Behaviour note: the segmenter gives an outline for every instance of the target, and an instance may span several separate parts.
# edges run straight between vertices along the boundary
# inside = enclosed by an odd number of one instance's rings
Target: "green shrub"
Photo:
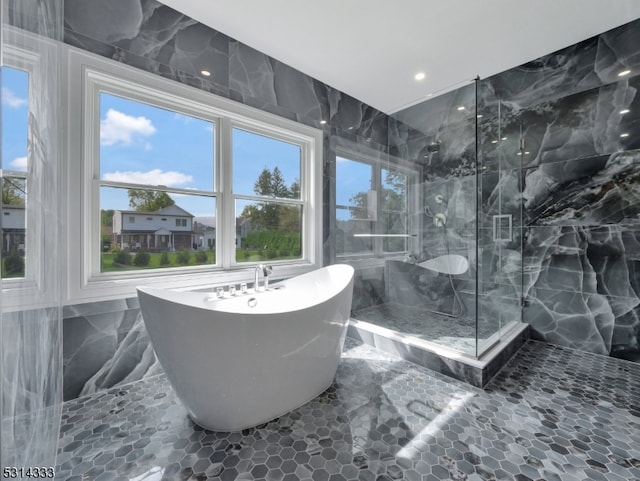
[[[196,252],[195,257],[196,263],[200,264],[207,263],[208,259],[207,253],[204,251],[200,250]]]
[[[150,255],[148,252],[144,251],[140,251],[135,254],[135,256],[133,262],[135,265],[140,267],[149,265],[150,260]]]
[[[266,258],[269,259],[274,259],[278,257],[278,251],[276,250],[267,250],[266,253]]]
[[[182,249],[177,252],[176,257],[178,263],[182,265],[186,265],[189,263],[191,255],[190,254],[186,249]]]
[[[118,266],[131,265],[132,261],[128,250],[119,250],[114,253],[113,260],[113,266],[118,267]]]
[[[25,263],[23,257],[15,253],[8,255],[4,260],[4,275],[9,276],[24,275],[24,271]]]
[[[170,264],[168,252],[162,252],[159,261],[160,266],[166,266]]]

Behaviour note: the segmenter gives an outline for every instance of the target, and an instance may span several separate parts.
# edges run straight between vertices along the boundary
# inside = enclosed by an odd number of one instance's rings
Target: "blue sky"
[[[185,189],[214,190],[214,125],[209,121],[180,114],[113,95],[102,93],[100,100],[100,179],[149,185],[161,185]],[[298,146],[245,131],[236,129],[233,135],[233,148],[234,162],[233,189],[235,193],[253,195],[253,185],[264,167],[271,169],[278,165],[288,186],[300,179],[300,151]],[[3,168],[26,171],[27,143],[28,77],[26,72],[10,68],[3,68],[2,85],[2,154]],[[347,205],[353,194],[370,189],[371,168],[367,165],[338,158],[337,204]],[[177,204],[198,217],[214,217],[216,203],[209,197],[171,194]],[[101,192],[101,209],[129,209],[127,190],[102,187]]]
[[[3,67],[2,72],[2,147],[1,151],[2,159],[2,168],[10,170],[27,171],[27,142],[28,108],[28,75],[25,71]]]
[[[214,180],[214,126],[212,122],[173,112],[108,94],[102,94],[100,104],[101,134],[100,163],[101,179],[200,190],[213,190]],[[254,195],[253,186],[264,166],[272,170],[277,165],[283,174],[285,182],[289,185],[300,178],[300,150],[297,146],[245,131],[236,129],[233,135],[233,189],[235,193]],[[171,194],[177,204],[198,217],[212,217],[215,212],[211,199],[195,196]],[[128,198],[125,191],[104,188],[101,198],[105,208],[128,209]]]

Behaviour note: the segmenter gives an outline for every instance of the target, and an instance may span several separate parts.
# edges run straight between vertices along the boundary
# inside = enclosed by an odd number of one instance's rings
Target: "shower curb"
[[[479,359],[458,352],[429,342],[413,336],[404,335],[392,330],[375,325],[368,322],[351,319],[348,327],[347,336],[353,338],[383,351],[437,372],[480,388],[485,387],[489,382],[529,339],[529,324],[519,323],[508,332]]]

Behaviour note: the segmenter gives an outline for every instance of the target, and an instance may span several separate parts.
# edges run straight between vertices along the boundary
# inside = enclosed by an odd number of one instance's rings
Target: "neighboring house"
[[[237,217],[236,222],[236,247],[242,247],[242,241],[246,236],[248,232],[252,230],[251,220],[248,218]]]
[[[13,253],[17,253],[24,256],[25,250],[25,206],[3,204],[2,209],[2,256]]]
[[[214,249],[216,244],[216,227],[194,221],[194,233],[197,240],[198,247],[199,249],[210,250]]]
[[[198,241],[193,230],[193,215],[175,204],[153,212],[146,212],[126,210],[115,211],[113,217],[113,246],[134,251],[143,248],[152,251],[168,251],[194,248]]]

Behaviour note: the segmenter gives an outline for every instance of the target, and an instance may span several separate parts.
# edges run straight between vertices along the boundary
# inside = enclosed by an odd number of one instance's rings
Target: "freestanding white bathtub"
[[[166,289],[139,287],[138,294],[142,315],[157,357],[178,397],[187,409],[194,422],[207,429],[218,431],[236,431],[263,423],[301,406],[327,389],[333,381],[341,356],[351,308],[354,269],[350,265],[340,264],[322,268],[278,283],[266,292],[239,294],[219,299],[211,292],[183,292]]]

